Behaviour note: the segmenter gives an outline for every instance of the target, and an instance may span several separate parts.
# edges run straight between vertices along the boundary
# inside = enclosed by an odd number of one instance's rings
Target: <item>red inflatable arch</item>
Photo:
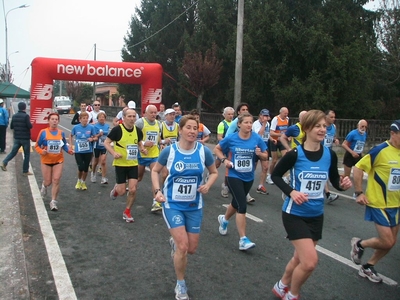
[[[136,84],[140,84],[142,93],[141,105],[142,111],[150,104],[156,105],[158,109],[161,102],[162,86],[162,69],[161,65],[154,63],[142,63],[112,62],[81,60],[60,59],[52,58],[36,58],[31,62],[32,70],[30,116],[33,124],[32,133],[32,140],[35,142],[40,130],[48,126],[48,122],[47,117],[52,110],[53,104],[53,80],[85,81],[92,82],[106,82]]]

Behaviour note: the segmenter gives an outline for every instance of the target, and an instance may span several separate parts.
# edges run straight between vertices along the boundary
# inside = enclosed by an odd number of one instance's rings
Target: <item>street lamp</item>
[[[7,20],[7,16],[11,11],[22,8],[26,8],[30,6],[25,4],[11,9],[5,13],[4,17],[5,23],[5,36],[6,54],[6,64],[5,73],[7,81],[9,82],[9,72],[8,49],[8,33]]]
[[[10,59],[11,55],[19,53],[19,51],[15,51],[11,53],[10,53],[7,58],[7,62],[8,64],[7,68],[8,72],[6,73],[7,77],[6,79],[8,83],[9,81],[10,83],[11,75],[11,70],[9,57]]]

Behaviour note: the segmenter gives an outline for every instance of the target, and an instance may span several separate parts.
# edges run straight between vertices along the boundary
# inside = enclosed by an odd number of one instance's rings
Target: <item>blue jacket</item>
[[[8,110],[1,106],[0,109],[0,126],[8,126],[9,122],[9,117]]]

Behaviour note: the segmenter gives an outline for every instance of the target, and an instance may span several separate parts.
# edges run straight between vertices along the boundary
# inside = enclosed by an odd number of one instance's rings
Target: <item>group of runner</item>
[[[53,184],[50,210],[57,210],[57,200],[63,160],[61,150],[74,154],[78,167],[78,181],[76,187],[83,190],[87,188],[85,182],[93,151],[97,145],[105,147],[97,152],[101,158],[108,151],[113,157],[116,182],[110,193],[111,200],[124,195],[128,184],[126,204],[122,217],[128,223],[134,222],[131,211],[136,197],[137,185],[143,178],[146,167],[150,168],[152,201],[151,212],[161,211],[171,236],[169,241],[176,274],[175,299],[184,300],[189,299],[184,277],[187,265],[187,254],[194,254],[197,248],[202,219],[203,194],[207,193],[218,177],[217,167],[223,164],[226,170],[221,196],[226,197],[230,191],[232,199],[224,214],[218,216],[219,234],[226,235],[230,218],[235,215],[237,230],[239,234],[239,250],[246,251],[256,246],[246,235],[246,218],[247,204],[254,201],[249,192],[253,184],[257,161],[261,162],[261,174],[263,179],[257,187],[257,193],[267,194],[264,182],[277,185],[285,195],[282,210],[283,223],[295,251],[282,277],[273,288],[274,295],[282,299],[298,299],[301,287],[316,267],[318,258],[315,246],[322,235],[324,205],[325,197],[330,201],[337,196],[327,190],[328,179],[337,190],[345,190],[353,186],[349,176],[339,176],[336,155],[331,146],[338,143],[335,134],[334,111],[322,112],[316,109],[300,113],[299,122],[289,127],[288,109],[283,107],[269,125],[270,114],[267,109],[261,110],[257,122],[249,112],[249,105],[243,102],[237,107],[238,117],[233,120],[234,108],[226,107],[223,112],[224,120],[218,125],[217,132],[219,141],[213,150],[216,160],[209,148],[204,146],[210,131],[200,122],[198,111],[193,111],[188,115],[182,116],[179,104],[175,103],[172,107],[159,113],[155,105],[147,105],[142,118],[138,118],[135,109],[128,107],[122,111],[122,122],[111,129],[105,127],[105,114],[97,113],[95,125],[89,124],[89,114],[83,111],[79,115],[79,123],[71,130],[70,145],[75,145],[74,150],[67,144],[65,136],[57,127],[60,117],[56,114],[49,114],[49,128],[42,130],[35,147],[42,158],[43,183],[41,191],[44,196],[49,185]],[[368,211],[368,220],[376,222],[379,238],[364,240],[353,237],[351,259],[359,265],[365,247],[375,248],[378,253],[360,269],[359,274],[374,282],[382,281],[374,269],[374,264],[393,247],[399,227],[399,206],[400,186],[397,173],[400,168],[399,161],[389,169],[373,163],[380,158],[380,152],[393,156],[398,154],[400,147],[400,120],[391,125],[391,139],[378,149],[373,151],[358,162],[352,161],[360,169],[370,172],[378,171],[384,182],[389,181],[384,197],[390,197],[390,205],[398,205],[387,210],[373,205]],[[362,192],[359,173],[355,171],[357,203],[363,204],[374,203],[374,199],[383,197],[380,193],[370,200],[371,191],[367,188],[366,195]],[[349,141],[350,137],[346,137],[350,150],[360,155],[360,142]],[[359,129],[367,129],[362,119],[359,123]],[[374,180],[374,176],[369,176],[368,185]],[[279,163],[277,151],[281,152]],[[106,172],[105,163],[101,169]],[[288,146],[290,137],[292,146]]]

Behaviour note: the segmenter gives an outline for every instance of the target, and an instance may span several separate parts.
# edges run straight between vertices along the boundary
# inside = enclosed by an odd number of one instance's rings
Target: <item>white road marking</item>
[[[354,269],[359,270],[360,266],[359,266],[355,264],[350,260],[343,257],[334,253],[334,252],[328,250],[318,245],[316,246],[316,250],[340,262]],[[395,286],[399,284],[395,281],[379,273],[379,274],[382,278],[384,283],[388,285]]]
[[[341,197],[349,199],[354,201],[355,203],[355,199],[351,196],[345,194],[339,193],[335,191],[336,192],[332,192],[340,196]]]
[[[34,175],[28,177],[29,182],[40,226],[50,263],[59,299],[72,300],[77,299],[75,292],[60,249],[49,219],[49,218]],[[31,164],[29,169],[33,170]]]
[[[359,270],[360,266],[359,266],[355,264],[350,260],[343,257],[337,254],[318,245],[317,244],[316,249],[317,251],[326,255],[354,269]],[[379,274],[382,278],[384,283],[391,286],[395,286],[399,284],[395,281],[379,273]],[[262,223],[264,221],[263,220],[250,214],[246,213],[246,217],[256,222]],[[340,195],[344,197],[346,197],[345,196],[351,199],[353,199],[353,198],[346,195]],[[226,208],[229,204],[223,204],[222,206]]]
[[[247,213],[246,212],[246,217],[256,222],[261,223],[263,222],[263,220],[251,214]],[[226,208],[230,205],[228,204],[224,204],[221,206],[224,206]]]

